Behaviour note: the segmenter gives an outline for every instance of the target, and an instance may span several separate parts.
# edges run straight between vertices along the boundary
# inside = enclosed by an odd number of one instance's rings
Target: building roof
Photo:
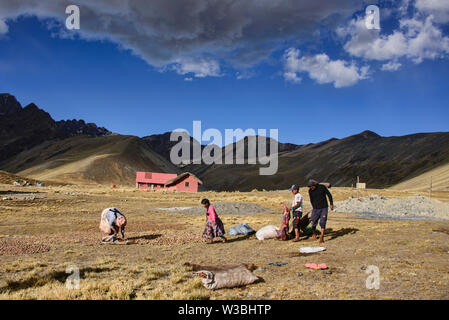
[[[137,172],[136,175],[136,182],[141,183],[160,184],[164,184],[168,181],[173,179],[177,177],[177,174],[164,173],[144,172]]]
[[[165,183],[165,186],[169,186],[170,185],[175,184],[179,181],[183,179],[185,177],[189,175],[193,177],[198,183],[202,185],[203,183],[198,177],[193,174],[189,172],[185,172],[170,180]]]

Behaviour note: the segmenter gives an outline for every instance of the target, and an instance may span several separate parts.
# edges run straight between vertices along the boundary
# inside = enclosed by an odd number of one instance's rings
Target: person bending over
[[[120,231],[123,240],[125,240],[125,227],[127,223],[127,220],[123,213],[122,213],[116,208],[108,208],[102,211],[99,229],[107,235],[101,239],[103,240],[101,241],[114,240],[118,238],[118,234]]]

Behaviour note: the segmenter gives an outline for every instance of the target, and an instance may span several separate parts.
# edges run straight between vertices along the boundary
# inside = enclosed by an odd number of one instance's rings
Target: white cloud
[[[290,82],[297,83],[301,83],[302,79],[303,78],[298,77],[297,73],[296,72],[286,71],[284,74],[284,76],[285,80]]]
[[[432,16],[428,16],[423,20],[417,17],[409,19],[401,18],[399,29],[388,35],[383,35],[375,30],[368,30],[364,24],[364,19],[353,19],[347,27],[337,28],[337,34],[343,38],[348,39],[343,48],[353,56],[370,60],[376,60],[380,61],[393,60],[403,57],[410,59],[416,63],[420,63],[425,59],[433,59],[446,57],[449,52],[449,38],[443,35],[442,31],[434,24]]]
[[[408,45],[406,55],[407,57],[412,59],[416,63],[420,63],[424,59],[433,59],[446,57],[449,52],[449,37],[443,35],[442,31],[433,24],[433,17],[429,15],[424,22],[414,18],[400,21],[401,29],[405,30],[408,37]]]
[[[402,0],[399,4],[398,11],[401,16],[403,16],[407,15],[407,12],[409,8],[411,2],[415,0]]]
[[[433,15],[436,22],[446,23],[449,22],[449,0],[417,0],[415,5],[418,10],[424,13]]]
[[[190,82],[193,81],[193,78],[189,77],[185,77],[187,78],[184,78],[184,81]]]
[[[368,76],[369,67],[365,66],[360,68],[353,63],[349,63],[342,60],[331,60],[325,53],[312,56],[304,56],[300,57],[300,50],[293,48],[291,48],[286,51],[284,56],[285,64],[285,68],[284,77],[287,81],[291,81],[297,83],[301,81],[301,78],[296,74],[301,73],[307,73],[310,78],[321,84],[329,83],[333,83],[335,88],[347,87],[356,84],[359,80],[366,79]]]
[[[181,60],[191,59],[196,61],[198,57],[212,57],[217,61],[222,61],[238,70],[248,69],[269,59],[272,53],[285,48],[285,43],[294,39],[299,42],[312,34],[319,26],[332,24],[346,19],[361,6],[358,0],[326,0],[302,1],[280,0],[152,0],[79,0],[75,2],[81,9],[81,28],[75,37],[92,41],[105,40],[110,41],[140,57],[156,69],[171,70],[171,66]],[[50,19],[58,22],[60,26],[50,31],[57,36],[70,38],[70,33],[62,31],[66,17],[65,8],[70,3],[66,0],[0,0],[0,16],[5,19],[15,19],[21,16],[35,16],[41,19]],[[176,69],[182,74],[192,71],[198,77],[219,73],[212,64],[203,62],[195,63],[183,62]]]
[[[399,57],[403,55],[407,48],[406,37],[400,32],[396,31],[392,34],[387,36],[383,35],[380,35],[378,30],[367,29],[363,18],[358,19],[354,19],[345,27],[341,27],[337,29],[337,33],[340,37],[349,39],[344,45],[344,49],[353,56],[360,57],[372,60],[387,60]]]
[[[382,71],[396,71],[402,66],[401,63],[396,62],[392,61],[389,62],[384,64],[383,64],[381,68]]]
[[[244,71],[239,72],[241,71],[236,72],[235,75],[237,80],[244,80],[249,79],[255,76],[257,74],[254,71],[250,70],[242,70]]]
[[[8,33],[8,29],[9,29],[7,24],[1,19],[0,20],[0,35]]]
[[[220,71],[220,66],[218,62],[214,60],[210,59],[200,58],[198,59],[189,58],[185,59],[178,59],[176,63],[174,64],[173,68],[177,73],[181,75],[192,74],[198,78],[202,78],[210,76],[215,77],[221,76]]]
[[[282,51],[289,46],[299,46],[302,40],[314,35],[320,27],[337,24],[351,16],[361,5],[359,0],[325,0],[303,1],[281,0],[182,0],[151,0],[77,0],[81,10],[81,29],[75,37],[90,40],[108,40],[140,57],[150,65],[160,70],[174,70],[186,78],[195,77],[222,76],[220,61],[240,72],[236,76],[239,80],[249,76],[245,71],[258,64],[269,60],[272,53]],[[400,27],[388,35],[366,29],[364,19],[354,19],[346,26],[337,30],[339,35],[345,39],[344,49],[354,57],[387,62],[406,58],[418,63],[425,59],[434,59],[444,57],[449,54],[449,38],[444,36],[437,23],[449,22],[449,0],[402,0],[397,12],[401,18]],[[51,27],[52,33],[59,37],[71,38],[75,34],[64,29],[66,0],[0,0],[0,35],[8,32],[6,21],[25,15],[58,22]],[[285,80],[297,83],[301,82],[300,72],[307,73],[318,82],[328,78],[335,86],[355,82],[366,76],[363,72],[368,69],[340,60],[332,61],[325,55],[298,58],[304,70],[292,71],[286,68],[284,74]],[[330,70],[319,72],[305,66],[306,62],[312,66],[323,62]],[[405,18],[412,5],[416,9],[414,18]],[[332,73],[340,69],[341,81]],[[388,9],[383,9],[382,14],[394,14]],[[382,68],[394,68],[386,62]]]

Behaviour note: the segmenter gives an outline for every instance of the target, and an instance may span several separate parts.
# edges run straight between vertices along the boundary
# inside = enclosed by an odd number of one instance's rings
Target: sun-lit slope
[[[445,191],[449,190],[449,164],[445,164],[418,176],[400,183],[392,187],[392,189],[397,190],[428,190],[430,185],[430,180],[432,176],[432,185],[433,189]]]
[[[18,181],[22,183],[26,181],[34,185],[38,182],[43,182],[45,186],[46,185],[66,185],[66,183],[64,183],[52,181],[41,179],[37,180],[29,178],[30,177],[21,176],[14,174],[1,170],[0,171],[0,184],[5,184],[9,185],[14,184],[15,181]]]
[[[35,183],[35,181],[28,179],[24,178],[24,177],[9,173],[9,172],[4,171],[0,170],[0,184],[12,184],[17,180],[27,180],[32,183]]]
[[[102,183],[133,184],[135,180],[135,171],[177,172],[177,168],[148,147],[143,141],[136,137],[116,135],[112,136],[94,138],[85,136],[79,136],[52,143],[45,143],[14,157],[4,169],[11,172],[37,179],[79,183]]]

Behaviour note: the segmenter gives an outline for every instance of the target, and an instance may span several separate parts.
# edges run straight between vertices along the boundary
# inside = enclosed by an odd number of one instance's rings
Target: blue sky
[[[0,27],[0,92],[7,92],[16,96],[23,106],[31,102],[50,113],[55,120],[78,118],[103,126],[114,132],[142,136],[184,128],[192,132],[192,120],[202,120],[203,129],[216,128],[223,132],[227,128],[279,129],[279,141],[300,144],[322,141],[333,137],[342,138],[368,129],[384,136],[401,135],[420,132],[448,131],[449,71],[447,18],[438,7],[440,16],[436,16],[427,2],[411,3],[407,14],[401,12],[399,6],[382,5],[381,18],[382,29],[371,42],[378,45],[364,44],[367,38],[359,37],[359,29],[364,7],[362,3],[352,11],[348,9],[336,25],[324,24],[321,20],[304,29],[297,27],[301,37],[262,38],[258,44],[259,34],[253,34],[218,51],[211,49],[210,42],[190,44],[179,50],[159,43],[149,54],[143,44],[130,44],[130,38],[122,39],[111,37],[103,30],[101,39],[91,39],[95,26],[83,32],[83,5],[81,5],[81,34],[68,35],[63,26],[56,24],[62,19],[49,8],[45,17],[32,14],[32,3],[25,16],[15,11],[2,18],[7,29]],[[255,64],[248,63],[248,58],[237,59],[229,58],[237,47],[250,53],[261,47],[272,45],[268,55],[254,57]],[[154,49],[171,56],[165,60],[155,58]],[[431,34],[430,38],[418,43],[417,38]],[[396,70],[383,71],[382,66],[387,65]],[[244,79],[239,79],[237,74],[248,74]],[[289,32],[294,35],[296,26],[292,26]],[[399,21],[409,27],[401,29]],[[293,53],[288,61],[287,52]],[[396,32],[397,37],[388,38]],[[0,7],[0,22],[3,15]],[[426,20],[431,14],[433,20]]]

